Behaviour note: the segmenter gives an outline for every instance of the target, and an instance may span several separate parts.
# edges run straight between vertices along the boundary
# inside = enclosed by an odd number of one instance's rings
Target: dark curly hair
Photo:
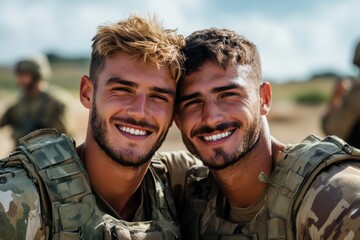
[[[231,30],[225,29],[210,28],[204,30],[196,31],[190,35],[185,40],[185,47],[181,48],[186,58],[184,65],[184,70],[183,74],[188,75],[197,71],[206,61],[211,61],[221,66],[226,70],[229,66],[242,65],[249,65],[251,68],[249,76],[251,78],[259,84],[260,84],[262,76],[260,58],[256,46],[244,37]]]

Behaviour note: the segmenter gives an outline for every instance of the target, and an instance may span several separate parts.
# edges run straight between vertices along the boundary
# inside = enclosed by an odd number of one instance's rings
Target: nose
[[[146,95],[140,94],[142,95],[137,95],[131,105],[128,106],[127,113],[130,116],[136,119],[142,119],[147,117],[148,110],[146,104],[147,106],[147,100]]]
[[[221,109],[215,102],[209,101],[210,102],[205,102],[204,105],[203,109],[202,118],[203,123],[209,126],[214,126],[224,121],[224,115],[222,110]]]

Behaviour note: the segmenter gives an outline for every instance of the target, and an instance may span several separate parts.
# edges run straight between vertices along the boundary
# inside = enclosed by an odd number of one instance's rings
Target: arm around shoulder
[[[41,217],[40,200],[38,192],[34,183],[28,176],[26,171],[22,168],[10,167],[5,168],[0,168],[0,239],[45,239],[46,233],[41,224]]]

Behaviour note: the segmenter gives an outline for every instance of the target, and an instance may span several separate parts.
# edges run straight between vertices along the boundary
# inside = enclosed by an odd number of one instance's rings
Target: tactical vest
[[[323,140],[311,135],[300,143],[286,148],[283,157],[275,168],[270,178],[266,177],[264,174],[260,174],[259,180],[268,183],[268,189],[265,200],[265,205],[249,223],[243,224],[232,223],[221,217],[223,213],[221,209],[221,200],[224,199],[221,192],[214,183],[206,167],[195,166],[189,172],[187,179],[186,197],[188,206],[187,211],[183,215],[181,223],[182,231],[182,237],[185,239],[204,239],[208,240],[233,239],[295,239],[295,219],[302,200],[313,181],[320,172],[331,165],[344,161],[353,161],[360,160],[360,150],[352,147],[339,138],[332,136],[327,137]],[[261,232],[262,238],[255,232]]]
[[[154,170],[161,169],[161,162],[155,162],[150,165],[149,170],[146,174],[144,179],[147,185],[147,194],[151,209],[151,221],[135,222],[129,222],[117,219],[99,210],[92,192],[88,177],[81,161],[76,152],[74,141],[65,135],[59,135],[55,129],[43,129],[34,132],[21,139],[21,144],[1,165],[5,167],[17,166],[25,168],[39,190],[41,204],[42,224],[47,234],[46,239],[172,239],[180,239],[180,231],[176,223],[175,205],[168,190]]]

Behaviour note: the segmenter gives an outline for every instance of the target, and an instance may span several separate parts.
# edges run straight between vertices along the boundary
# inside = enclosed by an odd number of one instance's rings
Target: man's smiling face
[[[202,160],[204,164],[214,169],[222,169],[227,167],[240,160],[243,155],[250,151],[258,139],[261,127],[260,120],[260,105],[259,86],[249,78],[250,66],[232,66],[225,69],[210,61],[206,61],[198,71],[184,77],[179,84],[178,95],[179,102],[177,107],[176,122],[182,134],[183,140],[188,149]]]
[[[106,59],[105,67],[98,76],[97,85],[93,92],[92,106],[90,118],[91,132],[93,138],[104,152],[116,162],[124,166],[128,166],[137,167],[150,160],[155,151],[160,147],[172,122],[175,93],[175,82],[171,75],[168,67],[162,67],[158,68],[155,64],[146,63],[141,59],[135,59],[124,53],[118,53]]]

